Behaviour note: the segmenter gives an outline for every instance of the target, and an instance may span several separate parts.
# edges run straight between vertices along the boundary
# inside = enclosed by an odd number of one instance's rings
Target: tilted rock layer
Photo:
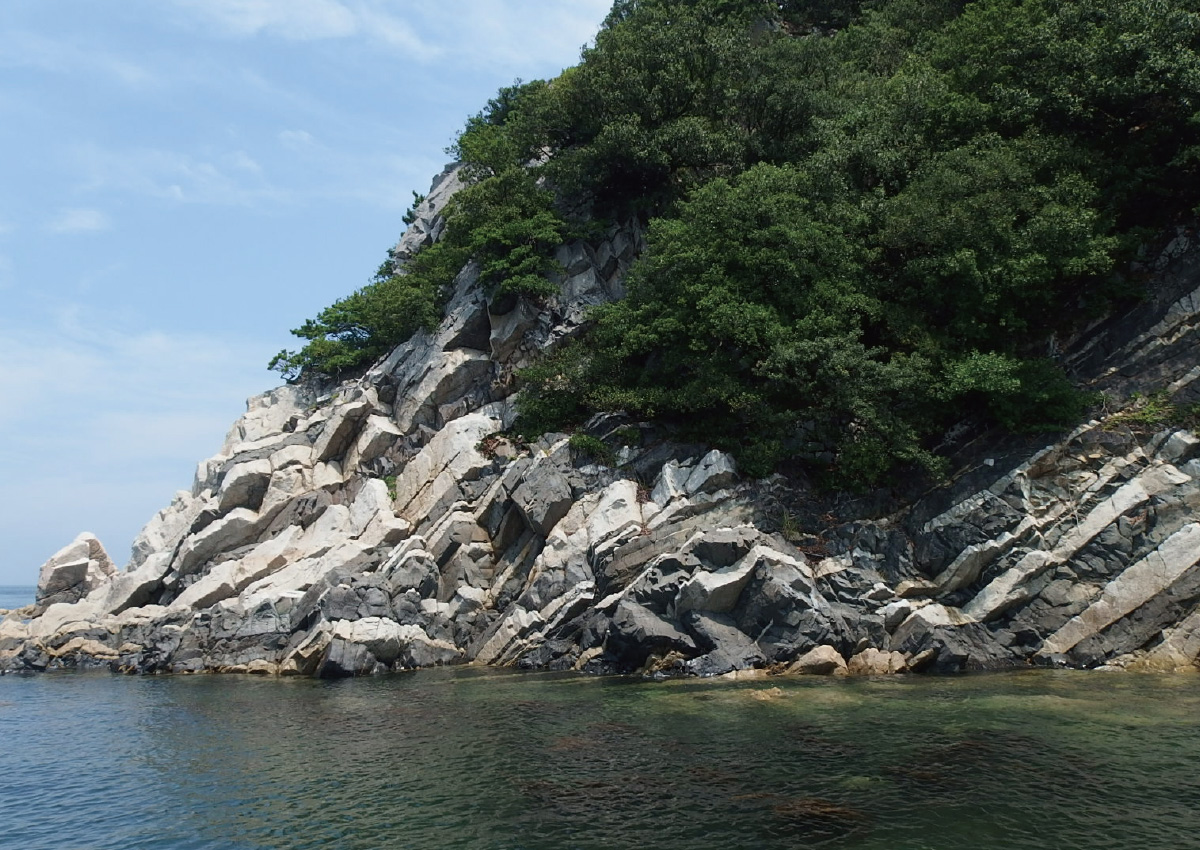
[[[835,675],[985,669],[1032,664],[1194,670],[1200,650],[1200,441],[1187,430],[1137,431],[1119,416],[1091,422],[1050,444],[1014,446],[968,465],[953,481],[886,517],[828,524],[820,539],[799,536],[767,508],[796,495],[782,478],[744,482],[728,455],[657,440],[654,429],[614,415],[588,425],[615,453],[603,463],[580,452],[566,435],[549,435],[528,446],[501,436],[513,422],[514,371],[578,331],[589,307],[621,297],[623,276],[644,242],[633,222],[594,244],[574,243],[560,249],[562,295],[546,304],[487,298],[471,264],[458,275],[442,327],[403,343],[362,377],[324,392],[291,385],[252,399],[218,454],[200,464],[193,485],[153,518],[138,537],[127,569],[117,573],[96,538],[84,534],[42,567],[36,604],[0,621],[0,670],[98,664],[142,672],[227,671],[339,676],[458,663],[677,675],[718,675],[749,668]],[[1157,389],[1187,403],[1200,370],[1200,259],[1183,235],[1156,261],[1152,297],[1130,314],[1095,326],[1057,354],[1114,400]],[[440,209],[459,184],[455,170],[440,176],[397,249],[402,259],[441,235]]]

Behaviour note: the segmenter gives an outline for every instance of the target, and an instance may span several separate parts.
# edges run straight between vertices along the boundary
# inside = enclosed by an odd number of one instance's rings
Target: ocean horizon
[[[10,610],[32,604],[35,600],[36,585],[0,585],[0,610]]]

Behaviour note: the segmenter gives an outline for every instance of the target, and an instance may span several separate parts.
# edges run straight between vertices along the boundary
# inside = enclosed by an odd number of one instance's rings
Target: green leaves
[[[437,322],[447,286],[468,258],[477,261],[488,292],[544,298],[556,290],[555,248],[600,217],[648,220],[649,249],[627,275],[628,299],[596,310],[591,329],[579,342],[522,372],[521,428],[528,435],[614,408],[670,422],[690,437],[735,450],[751,475],[794,461],[809,465],[836,486],[870,486],[903,464],[937,472],[943,464],[933,451],[952,424],[965,420],[1019,431],[1062,427],[1082,415],[1088,401],[1053,362],[1039,358],[1049,338],[1119,292],[1112,271],[1141,234],[1190,214],[1200,193],[1200,0],[877,0],[619,0],[581,63],[553,80],[507,86],[467,123],[454,148],[470,181],[448,208],[446,235],[400,270],[391,268],[296,331],[308,343],[299,355],[281,351],[275,368],[357,369],[406,335]]]

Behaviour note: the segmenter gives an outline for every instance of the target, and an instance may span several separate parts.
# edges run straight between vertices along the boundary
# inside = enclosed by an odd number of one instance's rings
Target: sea
[[[0,610],[11,610],[31,604],[35,601],[35,586],[24,586],[0,585]]]
[[[1200,848],[1200,677],[1043,670],[947,677],[655,681],[459,667],[353,680],[328,681],[208,675],[146,677],[64,672],[0,677],[0,847],[33,850],[344,848],[545,848],[862,848],[901,850],[1052,848]]]

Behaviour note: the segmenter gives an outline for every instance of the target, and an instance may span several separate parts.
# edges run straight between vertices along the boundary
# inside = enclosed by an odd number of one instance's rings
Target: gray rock
[[[689,543],[688,551],[710,568],[717,569],[732,566],[749,552],[755,544],[761,542],[762,534],[751,525],[734,528],[723,528],[705,532]]]
[[[364,645],[336,638],[331,641],[317,674],[319,678],[342,678],[372,673],[378,661]]]
[[[544,537],[548,536],[555,526],[567,513],[574,501],[569,482],[559,470],[550,464],[542,464],[534,469],[513,494],[512,498],[530,529]]]
[[[716,491],[730,486],[736,482],[738,478],[736,465],[731,455],[713,449],[704,457],[688,477],[685,487],[689,495]]]
[[[642,666],[650,654],[677,651],[689,656],[697,654],[697,648],[692,638],[673,623],[655,614],[643,606],[629,600],[622,600],[619,604],[609,626],[607,648],[626,669],[636,669]]]
[[[682,622],[694,638],[697,646],[705,654],[685,662],[686,669],[694,675],[705,677],[720,675],[736,670],[746,669],[762,665],[767,659],[752,639],[737,629],[730,617],[708,612],[692,611],[682,617]]]

